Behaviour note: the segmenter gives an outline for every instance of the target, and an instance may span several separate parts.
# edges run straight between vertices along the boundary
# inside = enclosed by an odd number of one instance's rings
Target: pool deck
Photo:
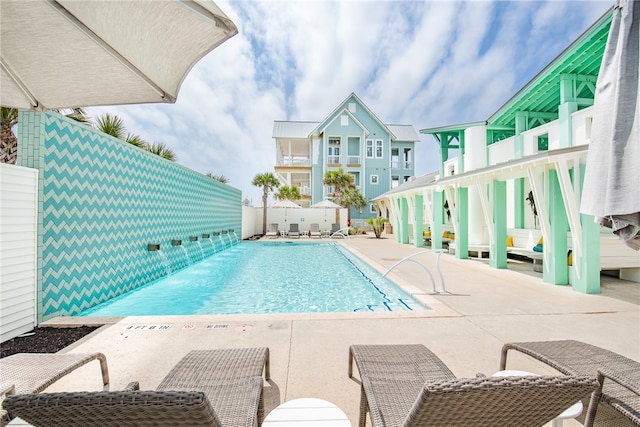
[[[271,354],[271,381],[265,384],[265,403],[267,413],[283,402],[302,397],[315,397],[333,402],[347,414],[355,427],[358,420],[360,385],[347,377],[348,347],[353,344],[381,344],[422,343],[439,356],[458,377],[472,377],[481,372],[489,375],[498,370],[501,346],[506,342],[537,340],[576,339],[606,348],[636,360],[640,360],[640,284],[602,276],[602,295],[586,295],[573,291],[567,286],[555,286],[542,282],[542,274],[533,272],[530,264],[510,260],[508,270],[490,269],[487,260],[459,260],[449,254],[442,254],[440,264],[449,295],[429,295],[432,285],[425,271],[416,264],[405,263],[389,275],[393,280],[430,306],[433,310],[417,313],[372,313],[180,316],[111,318],[109,323],[62,352],[103,352],[108,360],[112,390],[122,389],[130,381],[139,381],[142,389],[154,389],[170,369],[191,349],[268,346]],[[404,257],[425,249],[396,243],[393,235],[383,234],[382,239],[375,239],[371,234],[346,240],[338,240],[382,272]],[[48,391],[101,390],[99,365],[91,362],[50,387]],[[508,367],[540,373],[553,373],[553,369],[514,353]],[[89,322],[88,318],[59,318],[48,321],[47,325],[64,325]],[[435,275],[435,254],[425,254],[418,257]],[[564,426],[581,425],[570,419]],[[92,319],[99,323],[108,319]]]

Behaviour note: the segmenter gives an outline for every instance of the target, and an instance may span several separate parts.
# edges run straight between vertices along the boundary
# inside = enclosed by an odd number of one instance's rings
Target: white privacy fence
[[[38,170],[1,163],[0,168],[0,343],[33,329],[36,324],[36,306],[37,296],[36,292],[37,274],[37,236]]]

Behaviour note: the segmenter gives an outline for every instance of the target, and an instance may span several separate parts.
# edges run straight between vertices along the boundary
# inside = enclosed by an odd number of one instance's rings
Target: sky
[[[150,142],[166,144],[176,155],[177,162],[198,172],[224,176],[257,206],[261,205],[261,189],[250,184],[258,173],[274,172],[276,153],[272,131],[274,121],[322,121],[353,91],[384,124],[409,124],[418,130],[487,119],[611,7],[615,1],[578,0],[524,1],[289,1],[215,0],[216,5],[237,25],[238,33],[201,59],[185,77],[176,104],[147,104],[88,108],[92,117],[108,112],[122,118],[128,130]],[[422,134],[415,151],[416,176],[438,170],[438,147],[432,136]]]

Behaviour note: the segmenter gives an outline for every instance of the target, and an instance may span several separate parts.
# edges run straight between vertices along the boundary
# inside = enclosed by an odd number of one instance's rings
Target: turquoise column
[[[549,204],[550,232],[549,241],[544,240],[543,245],[546,256],[544,262],[550,264],[543,267],[543,281],[547,283],[562,285],[568,284],[568,269],[567,256],[568,252],[567,235],[569,229],[565,206],[563,201],[557,173],[554,169],[548,172]]]
[[[528,120],[527,113],[523,111],[517,111],[515,119],[515,128],[514,151],[514,157],[517,159],[523,157],[524,153],[524,139],[521,133],[527,130],[528,125],[527,124]]]
[[[595,221],[592,215],[581,214],[580,217],[582,232],[582,258],[580,264],[580,274],[578,279],[577,269],[575,261],[573,261],[571,283],[572,287],[575,291],[591,294],[600,294],[600,226]],[[582,164],[580,166],[581,171],[580,175],[583,179],[586,165]]]
[[[573,146],[572,131],[572,118],[571,114],[578,110],[578,105],[576,101],[575,86],[575,75],[561,75],[560,86],[560,104],[558,108],[559,140],[561,148]]]
[[[415,225],[414,230],[414,243],[415,247],[424,247],[423,229],[424,217],[423,209],[424,211],[423,197],[421,194],[415,196],[415,202],[414,221]]]
[[[468,238],[469,234],[468,207],[468,187],[460,187],[457,191],[457,198],[458,228],[455,240],[456,244],[456,258],[463,259],[468,259]]]
[[[524,209],[525,205],[524,182],[524,178],[515,178],[514,181],[514,227],[520,229],[525,228],[525,211]]]
[[[395,238],[397,243],[401,243],[402,225],[402,205],[400,199],[396,199],[394,203],[395,203],[396,207],[396,215],[395,217],[396,221],[394,230]]]
[[[409,236],[408,215],[409,217],[408,208],[408,200],[403,196],[400,200],[401,218],[401,238],[400,243],[405,244],[409,244]]]
[[[491,267],[502,269],[507,268],[506,244],[507,232],[507,206],[506,202],[507,198],[506,181],[493,181],[493,205],[494,227],[494,241],[491,245],[490,252],[490,258],[489,263]]]
[[[444,192],[440,191],[436,191],[433,193],[432,206],[432,213],[433,221],[431,233],[432,245],[432,249],[442,249],[443,219]]]

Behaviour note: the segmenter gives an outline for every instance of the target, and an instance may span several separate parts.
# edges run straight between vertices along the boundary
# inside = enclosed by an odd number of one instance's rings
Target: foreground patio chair
[[[591,393],[597,386],[596,378],[563,376],[547,377],[541,376],[487,377],[457,379],[442,361],[423,345],[352,345],[349,354],[349,377],[352,377],[354,359],[361,377],[361,402],[359,426],[364,427],[366,423],[366,413],[370,412],[371,426],[440,426],[444,427],[457,426],[473,427],[498,426],[525,426],[538,427],[550,421],[577,401]]]
[[[272,223],[268,225],[268,229],[265,235],[265,237],[270,238],[277,238],[278,234],[278,224],[276,223]]]
[[[587,427],[596,425],[609,426],[640,426],[640,363],[608,350],[582,342],[573,340],[508,343],[503,346],[500,364],[500,369],[505,369],[508,351],[513,350],[523,353],[550,366],[566,375],[584,375],[599,379],[600,384],[599,388],[590,399],[583,399],[583,406],[588,409],[578,418]]]
[[[103,388],[108,390],[109,380],[108,368],[106,358],[101,352],[75,354],[71,353],[63,354],[41,353],[19,353],[0,359],[0,407],[7,394],[18,394],[39,393],[69,373],[94,360],[99,360],[102,376]],[[0,410],[0,426],[4,426],[10,419],[6,411]]]
[[[100,392],[78,392],[8,395],[4,402],[4,407],[11,415],[19,417],[35,426],[168,426],[243,426],[252,427],[261,423],[264,415],[262,371],[269,380],[269,349],[264,347],[258,348],[225,349],[219,350],[194,350],[187,354],[166,376],[155,391],[139,391],[136,383],[132,383],[124,391]]]

